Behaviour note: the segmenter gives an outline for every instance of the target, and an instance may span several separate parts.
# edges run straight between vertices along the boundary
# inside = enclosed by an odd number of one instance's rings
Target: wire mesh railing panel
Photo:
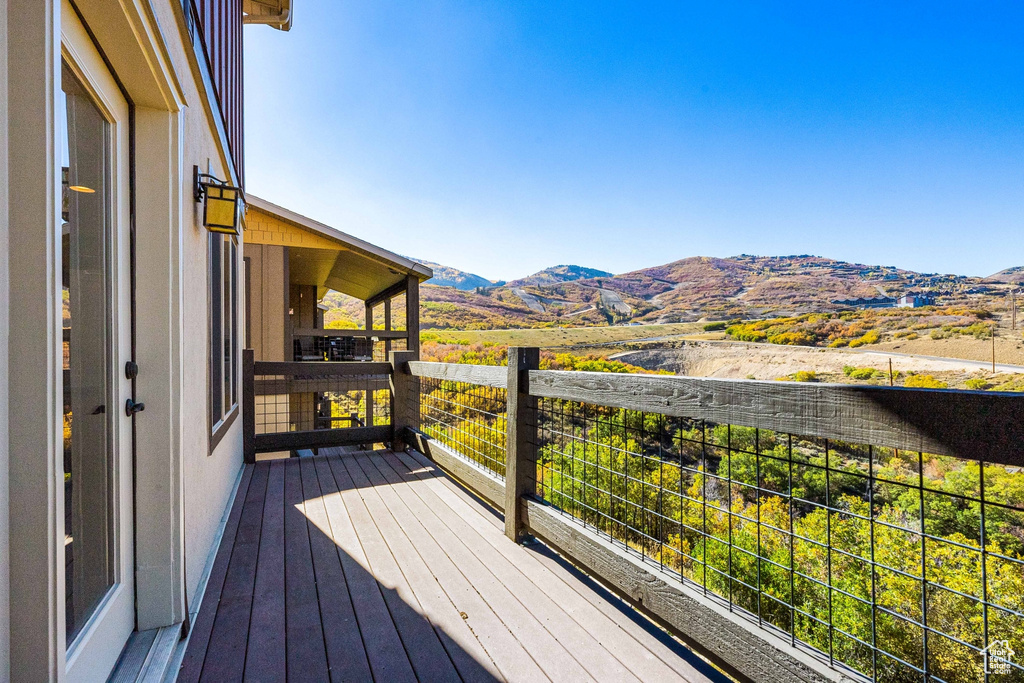
[[[505,471],[507,401],[505,389],[424,377],[420,379],[420,412],[421,428],[428,436],[468,459],[482,466],[500,477],[504,477]]]
[[[963,459],[803,437],[750,428],[545,398],[539,400],[536,495],[620,545],[632,550],[653,568],[675,576],[736,611],[836,664],[881,681],[973,681],[1004,673],[994,680],[1024,680],[1024,668],[1007,654],[1024,632],[1024,470]],[[459,402],[459,397],[445,394],[444,406]]]
[[[406,339],[402,338],[395,339],[383,340],[378,339],[372,342],[372,352],[373,360],[377,362],[385,362],[389,361],[389,351],[404,351],[408,348]]]
[[[336,376],[321,374],[311,377],[256,374],[254,378],[255,392],[255,434],[336,429],[352,427],[391,425],[391,405],[389,385],[386,376]]]

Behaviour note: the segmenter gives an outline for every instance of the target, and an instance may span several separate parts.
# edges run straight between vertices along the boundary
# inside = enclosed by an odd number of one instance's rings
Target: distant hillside
[[[544,269],[527,277],[509,282],[508,287],[520,287],[530,285],[536,285],[540,286],[591,278],[602,277],[611,277],[612,273],[590,268],[574,265],[559,265]]]
[[[862,265],[809,255],[770,257],[744,255],[728,258],[694,257],[618,275],[576,266],[557,266],[506,284],[428,262],[436,277],[421,289],[421,321],[424,328],[479,329],[526,327],[689,322],[701,320],[747,320],[843,310],[839,300],[898,296],[910,292],[930,294],[940,306],[957,305],[1000,312],[1006,309],[1008,282],[1024,283],[1024,267],[1012,268],[988,278],[919,273],[890,266]],[[331,299],[329,319],[341,325],[362,322],[361,303]]]
[[[486,327],[496,321],[485,302],[500,302],[505,306],[500,317],[504,320],[518,315],[515,321],[494,325],[532,327],[545,324],[565,325],[686,322],[701,320],[750,319],[842,310],[838,300],[898,296],[910,292],[927,292],[941,305],[953,304],[1001,310],[1005,305],[1005,285],[978,278],[954,275],[926,274],[893,267],[850,263],[811,255],[772,257],[742,255],[730,258],[692,257],[619,275],[602,274],[584,278],[553,282],[524,278],[476,295],[481,298],[460,303],[459,324],[445,326]],[[434,294],[425,292],[422,299],[429,301]]]
[[[1018,266],[1009,268],[989,276],[986,280],[996,282],[1011,284],[1019,284],[1024,283],[1024,266]]]
[[[432,285],[452,287],[461,290],[474,290],[478,288],[492,287],[504,284],[503,282],[489,280],[481,276],[432,262],[418,259],[411,259],[431,268],[434,274],[433,278],[427,282]]]

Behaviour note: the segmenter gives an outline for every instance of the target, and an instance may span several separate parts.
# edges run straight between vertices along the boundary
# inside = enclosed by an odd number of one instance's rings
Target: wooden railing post
[[[518,542],[524,534],[520,506],[522,497],[532,491],[536,481],[537,407],[537,400],[529,395],[528,371],[539,369],[539,348],[509,347],[508,355],[506,462],[505,467],[505,533],[512,540]]]
[[[370,427],[374,426],[374,398],[373,383],[372,379],[368,379],[364,393],[364,425]],[[372,333],[374,325],[374,305],[367,303],[365,306],[365,327],[368,334]],[[374,342],[372,337],[367,337],[367,343],[371,360],[375,360],[374,355]]]
[[[389,358],[392,369],[390,380],[392,440],[392,449],[396,451],[405,450],[408,445],[406,433],[407,429],[420,429],[420,413],[419,380],[409,373],[407,362],[418,358],[415,351],[391,351]]]
[[[254,349],[244,349],[242,359],[242,411],[243,433],[243,461],[248,464],[255,463],[256,448],[255,443],[255,394],[254,371]]]

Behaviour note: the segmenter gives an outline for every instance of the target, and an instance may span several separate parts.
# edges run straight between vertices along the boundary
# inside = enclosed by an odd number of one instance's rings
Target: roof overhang
[[[377,301],[404,290],[404,283],[410,275],[421,282],[433,277],[433,271],[425,266],[250,194],[247,198],[247,211],[256,211],[298,230],[303,239],[295,241],[281,241],[282,245],[289,247],[289,283],[316,286],[319,299],[329,290],[335,290],[364,301]],[[278,244],[273,238],[251,236],[247,228],[245,243]]]
[[[289,31],[292,25],[292,0],[242,0],[243,24],[263,24],[282,31]]]

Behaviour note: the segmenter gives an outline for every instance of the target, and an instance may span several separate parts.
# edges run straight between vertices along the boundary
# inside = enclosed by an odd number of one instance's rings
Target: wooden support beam
[[[243,462],[250,464],[255,463],[255,412],[254,349],[244,349],[242,360],[242,405],[243,437]]]
[[[390,360],[392,368],[390,390],[391,397],[392,447],[394,451],[403,451],[407,446],[406,429],[419,429],[420,421],[420,411],[419,380],[409,372],[408,362],[417,356],[413,351],[391,351]]]
[[[320,338],[325,337],[366,339],[372,338],[385,339],[403,339],[407,336],[404,331],[367,330],[359,329],[328,329],[306,328],[295,328],[293,331],[293,337],[316,337]]]
[[[415,353],[415,359],[419,359],[419,352],[420,348],[419,335],[420,320],[419,281],[417,277],[411,275],[406,278],[406,321],[407,343],[407,349]]]
[[[371,305],[375,305],[392,298],[405,292],[407,288],[407,284],[406,281],[400,281],[377,294],[365,300],[365,303]]]
[[[529,371],[539,369],[539,348],[508,347],[506,436],[505,489],[505,533],[512,540],[518,542],[523,534],[523,524],[519,513],[520,501],[535,490],[536,482],[537,412],[537,399],[529,395]]]
[[[289,362],[262,361],[254,363],[254,374],[264,376],[272,376],[277,375],[285,377],[301,378],[320,377],[359,377],[367,375],[387,375],[391,373],[392,367],[388,362],[324,362],[317,361],[303,362]]]
[[[384,310],[384,331],[389,334],[392,330],[392,322],[391,299],[387,299],[383,302]],[[384,358],[390,358],[390,353],[392,349],[392,343],[390,337],[384,336]]]
[[[387,441],[391,431],[389,426],[369,426],[334,429],[306,430],[255,435],[255,452],[272,452],[336,446],[370,444]]]
[[[414,376],[438,379],[499,388],[506,388],[508,377],[507,369],[500,366],[491,366],[415,361],[411,361],[409,365],[410,371]]]
[[[374,394],[372,382],[367,382],[364,388],[364,424],[368,427],[374,426]],[[374,304],[367,302],[365,304],[365,328],[367,332],[372,332],[374,325]],[[373,350],[374,343],[372,340],[368,342],[370,346],[370,356],[373,357]]]

